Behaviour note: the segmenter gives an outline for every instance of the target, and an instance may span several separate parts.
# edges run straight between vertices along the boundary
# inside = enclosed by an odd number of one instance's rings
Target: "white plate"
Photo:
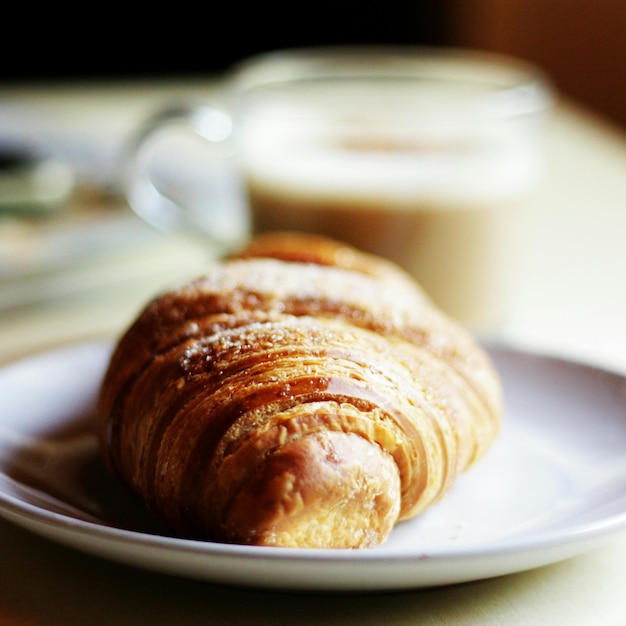
[[[590,549],[626,526],[626,377],[578,364],[504,348],[490,350],[503,378],[507,402],[504,429],[488,456],[460,479],[446,499],[418,518],[398,526],[384,547],[364,550],[308,550],[249,547],[183,540],[167,535],[101,466],[93,430],[95,399],[110,348],[108,343],[91,343],[50,352],[21,361],[0,371],[0,514],[15,523],[68,546],[109,559],[160,572],[221,583],[281,589],[320,591],[396,590],[461,582],[521,571],[565,559]]]

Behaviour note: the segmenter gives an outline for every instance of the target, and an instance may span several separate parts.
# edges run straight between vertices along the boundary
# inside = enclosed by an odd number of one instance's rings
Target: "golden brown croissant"
[[[437,500],[450,488],[456,476],[486,452],[498,430],[500,417],[500,384],[488,358],[463,329],[436,310],[419,288],[396,266],[328,239],[294,234],[272,234],[257,238],[240,254],[216,265],[206,276],[153,300],[120,340],[111,359],[100,397],[102,448],[107,465],[141,496],[148,508],[180,534],[204,539],[260,545],[312,547],[369,547],[383,542],[398,521],[412,517]]]

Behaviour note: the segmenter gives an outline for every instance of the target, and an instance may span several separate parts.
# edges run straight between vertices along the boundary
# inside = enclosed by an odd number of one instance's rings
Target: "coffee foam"
[[[470,131],[453,139],[440,135],[434,138],[433,133],[413,134],[365,132],[358,136],[352,133],[312,137],[275,125],[274,129],[266,126],[248,134],[245,153],[245,174],[255,185],[285,196],[305,196],[316,199],[349,200],[353,205],[356,198],[366,203],[387,204],[395,209],[425,203],[439,205],[443,208],[459,208],[459,204],[477,206],[523,196],[538,181],[539,169],[531,142],[519,136],[515,142],[500,131],[480,136]]]

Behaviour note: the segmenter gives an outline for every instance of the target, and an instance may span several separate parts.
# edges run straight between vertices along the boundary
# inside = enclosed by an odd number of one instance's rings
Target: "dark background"
[[[193,77],[217,74],[246,57],[270,50],[296,47],[353,44],[448,45],[502,52],[530,60],[546,70],[560,92],[586,105],[626,128],[626,44],[626,0],[344,0],[310,2],[299,0],[289,2],[224,0],[192,4],[186,1],[139,5],[135,2],[68,5],[49,3],[41,6],[13,0],[6,8],[0,47],[0,86],[24,82]]]
[[[302,1],[283,3],[257,1],[249,4],[222,0],[218,3],[170,2],[162,5],[150,4],[142,8],[131,3],[117,6],[109,3],[77,5],[72,8],[55,5],[37,9],[32,6],[15,7],[18,17],[12,21],[15,27],[14,37],[3,36],[3,61],[0,66],[0,81],[67,80],[90,78],[123,78],[202,75],[221,71],[243,58],[259,52],[291,47],[334,44],[403,44],[436,45],[442,42],[441,23],[447,2],[432,0],[367,0],[306,3]]]

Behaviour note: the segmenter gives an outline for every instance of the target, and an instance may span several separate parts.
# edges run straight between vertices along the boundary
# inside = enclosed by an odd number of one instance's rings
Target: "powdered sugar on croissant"
[[[300,234],[274,234],[258,237],[242,253],[215,266],[205,276],[151,301],[116,345],[102,389],[99,404],[102,449],[107,465],[143,499],[148,508],[180,534],[205,539],[258,545],[349,548],[382,544],[398,521],[416,515],[445,495],[458,475],[486,453],[499,429],[501,397],[498,378],[487,356],[465,330],[439,312],[415,283],[394,265],[331,240]]]

